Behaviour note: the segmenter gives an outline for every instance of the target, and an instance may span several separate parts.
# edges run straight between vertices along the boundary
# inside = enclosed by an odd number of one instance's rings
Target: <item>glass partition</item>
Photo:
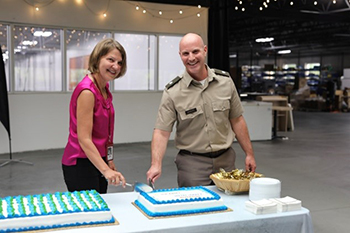
[[[7,41],[7,37],[8,33],[7,34],[8,27],[7,25],[1,24],[0,25],[0,45],[2,53],[2,56],[5,67],[5,73],[6,77],[7,89],[9,91],[10,84],[9,73],[9,54]]]
[[[163,90],[167,84],[177,76],[183,73],[185,69],[181,60],[179,53],[179,43],[182,37],[183,36],[175,36],[163,35],[159,37],[159,67],[158,86],[158,90]]]
[[[14,26],[13,34],[14,42],[14,51],[15,91],[61,91],[62,89],[61,52],[60,41],[60,30],[56,29],[40,27]]]
[[[123,46],[126,51],[127,57],[127,71],[124,77],[117,79],[114,83],[114,90],[154,90],[155,76],[156,37],[157,36],[152,35],[132,34],[127,34],[117,33],[114,38]]]
[[[66,37],[66,41],[67,51],[66,55],[67,73],[67,90],[72,91],[76,86],[85,76],[88,72],[88,63],[89,57],[93,49],[97,43],[101,40],[105,38],[111,37],[111,34],[106,32],[101,32],[81,30],[67,30]]]

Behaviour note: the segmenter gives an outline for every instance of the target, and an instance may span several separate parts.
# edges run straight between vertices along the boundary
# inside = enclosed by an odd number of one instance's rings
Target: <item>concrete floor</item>
[[[257,172],[265,174],[265,176],[279,179],[282,184],[282,197],[287,195],[302,200],[303,206],[311,211],[315,233],[342,233],[349,232],[350,222],[350,113],[293,112],[294,118],[295,130],[291,132],[278,132],[278,134],[288,136],[289,140],[279,140],[253,142],[257,163]],[[27,152],[14,154],[13,158],[33,162],[34,166],[21,163],[12,163],[0,168],[0,197],[11,195],[22,195],[61,191],[67,191],[63,180],[60,161],[63,149],[55,150]],[[149,167],[150,161],[150,142],[145,143],[137,143],[116,145],[115,154],[117,167],[129,182],[137,181],[146,182],[145,174]],[[155,184],[156,188],[167,188],[176,187],[176,169],[173,161],[177,151],[170,141],[163,165],[163,175]],[[238,144],[234,142],[237,158],[236,168],[244,168],[244,155]],[[120,187],[109,187],[109,192],[131,191]],[[1,154],[0,163],[8,158],[8,154]]]

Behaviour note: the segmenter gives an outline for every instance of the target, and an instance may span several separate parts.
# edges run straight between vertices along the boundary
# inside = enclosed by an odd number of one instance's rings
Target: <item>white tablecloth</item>
[[[256,215],[245,210],[245,201],[248,200],[248,195],[236,195],[230,196],[221,192],[214,186],[208,186],[208,188],[216,192],[223,198],[225,205],[234,211],[228,212],[215,213],[191,216],[185,216],[150,220],[139,211],[132,203],[137,199],[138,193],[134,192],[130,192],[107,194],[102,195],[112,211],[113,215],[119,223],[119,225],[108,226],[88,227],[55,231],[56,232],[92,233],[99,232],[177,232],[213,232],[217,233],[222,232],[241,232],[248,233],[252,232],[287,233],[313,233],[313,228],[309,210],[303,208],[298,211],[261,215]]]

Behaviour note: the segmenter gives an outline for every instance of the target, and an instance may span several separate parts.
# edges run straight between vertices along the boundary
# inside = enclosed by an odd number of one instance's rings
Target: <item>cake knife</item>
[[[154,190],[154,187],[152,183],[153,188],[149,185],[135,181],[134,184],[126,183],[124,184],[127,186],[132,187],[133,191],[141,193],[142,192],[150,192]],[[122,185],[122,182],[120,182],[120,185]]]

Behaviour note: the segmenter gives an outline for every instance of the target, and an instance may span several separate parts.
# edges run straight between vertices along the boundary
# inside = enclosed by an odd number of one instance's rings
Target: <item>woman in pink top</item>
[[[94,189],[100,193],[106,193],[108,183],[115,185],[122,184],[125,188],[125,179],[121,173],[117,171],[113,159],[114,108],[112,102],[112,95],[109,90],[109,82],[124,75],[127,67],[126,62],[126,53],[122,45],[113,39],[109,38],[101,41],[96,45],[90,56],[88,68],[90,72],[77,86],[72,95],[70,105],[70,117],[69,138],[62,159],[62,166],[65,182],[69,191],[84,190]]]

